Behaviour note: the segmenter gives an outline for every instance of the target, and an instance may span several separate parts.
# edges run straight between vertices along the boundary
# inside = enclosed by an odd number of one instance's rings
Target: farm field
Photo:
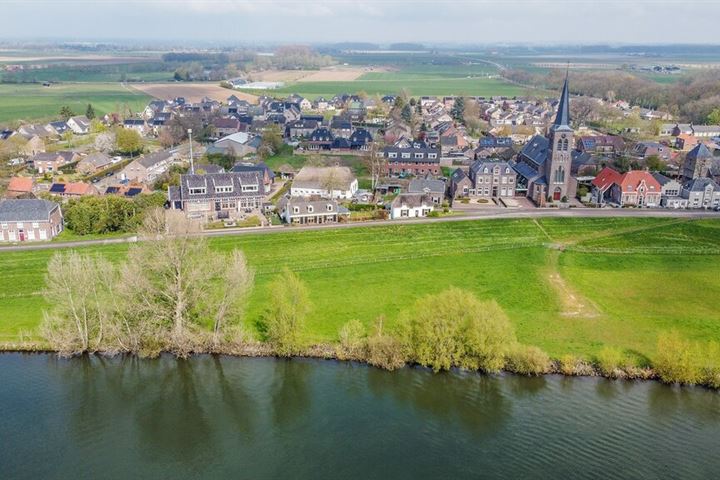
[[[720,287],[717,265],[720,258],[720,220],[680,221],[676,219],[568,219],[536,219],[471,221],[221,237],[210,239],[211,246],[225,252],[235,248],[243,250],[256,271],[256,283],[244,320],[248,329],[253,332],[268,300],[267,284],[285,265],[297,272],[308,285],[314,307],[307,322],[307,340],[318,342],[335,342],[340,325],[354,318],[368,325],[383,314],[390,329],[400,313],[422,295],[455,286],[473,291],[480,299],[495,299],[505,310],[515,325],[520,341],[539,346],[555,357],[568,353],[591,356],[606,345],[618,347],[640,359],[653,356],[658,332],[675,328],[688,338],[720,341],[720,309],[716,308]],[[34,335],[42,317],[43,276],[52,251],[0,252],[0,268],[4,273],[0,288],[0,341],[18,341],[21,331]],[[114,245],[81,249],[116,260],[122,259],[128,246]]]
[[[240,91],[227,89],[219,86],[216,82],[198,83],[171,82],[169,83],[138,83],[130,85],[131,89],[152,97],[164,100],[171,100],[178,97],[183,97],[190,102],[198,102],[204,97],[208,97],[214,100],[225,102],[229,96],[234,95],[239,98],[246,100],[252,103],[256,103],[257,99],[256,95],[244,93]]]
[[[56,119],[61,106],[68,105],[78,114],[84,114],[88,103],[92,104],[96,114],[100,115],[119,110],[126,104],[134,111],[142,110],[151,98],[142,92],[129,90],[119,83],[85,83],[81,84],[62,84],[44,87],[39,84],[0,84],[0,122],[20,120],[27,120]]]

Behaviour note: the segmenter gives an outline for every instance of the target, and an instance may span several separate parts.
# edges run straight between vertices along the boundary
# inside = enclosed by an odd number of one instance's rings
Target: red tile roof
[[[626,173],[622,178],[620,184],[623,192],[630,192],[637,191],[639,186],[644,182],[649,191],[660,192],[662,187],[659,183],[649,172],[640,170],[634,170]]]
[[[604,167],[597,175],[592,181],[592,185],[602,190],[609,188],[612,184],[616,183],[620,183],[622,176],[619,172],[609,167]]]
[[[21,192],[25,193],[28,192],[32,192],[33,184],[33,179],[30,177],[15,177],[11,178],[7,188],[8,192]]]

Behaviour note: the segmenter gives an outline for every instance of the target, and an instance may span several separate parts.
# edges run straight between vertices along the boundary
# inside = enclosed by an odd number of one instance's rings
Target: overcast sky
[[[442,43],[546,43],[569,42],[576,44],[601,43],[720,43],[717,25],[720,14],[720,0],[445,0],[122,0],[0,0],[0,38],[60,38],[78,40],[121,39],[186,40],[189,44],[196,40],[221,41],[225,43],[261,43],[369,41],[379,43],[403,41]]]

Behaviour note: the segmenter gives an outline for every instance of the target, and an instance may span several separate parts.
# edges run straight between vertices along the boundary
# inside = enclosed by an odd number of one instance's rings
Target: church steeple
[[[559,101],[557,114],[551,128],[552,130],[565,129],[570,129],[569,95],[568,82],[568,74],[566,71],[566,76]]]

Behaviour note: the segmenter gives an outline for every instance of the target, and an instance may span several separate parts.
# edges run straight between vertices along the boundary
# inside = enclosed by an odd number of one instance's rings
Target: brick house
[[[265,188],[259,171],[247,172],[214,173],[201,175],[197,174],[181,175],[180,185],[176,187],[170,187],[168,193],[170,208],[184,211],[189,218],[220,219],[235,218],[244,210],[261,208],[265,194]]]
[[[65,198],[73,198],[90,195],[97,195],[100,193],[95,186],[89,183],[79,182],[72,182],[68,183],[58,182],[50,185],[49,193]]]
[[[469,195],[484,198],[498,198],[502,197],[506,198],[515,196],[515,189],[517,177],[517,173],[508,162],[483,161],[479,160],[472,164],[469,170],[469,177],[472,184]]]
[[[113,159],[106,154],[98,152],[99,153],[93,153],[85,157],[78,162],[76,169],[79,173],[86,174],[92,174],[110,167],[113,163]]]
[[[38,153],[32,157],[31,162],[33,166],[39,173],[56,172],[63,166],[73,162],[78,158],[75,152],[67,151],[59,151],[57,152],[42,152]]]
[[[318,197],[309,198],[299,197],[290,197],[286,196],[279,200],[277,207],[279,216],[285,223],[292,224],[314,224],[335,223],[349,216],[349,211],[340,205],[334,200],[322,199]]]
[[[38,199],[13,199],[0,201],[0,242],[18,242],[50,240],[63,231],[63,217],[59,204],[50,201]]]
[[[649,172],[636,170],[622,174],[609,167],[605,167],[592,182],[593,189],[592,198],[599,205],[609,202],[622,206],[657,207],[661,206],[662,189],[661,185]]]
[[[450,178],[448,192],[451,199],[456,199],[470,196],[470,191],[473,190],[473,183],[465,172],[465,171],[458,167],[452,174]]]
[[[390,146],[384,148],[382,153],[377,154],[386,157],[386,174],[392,176],[404,176],[415,175],[415,176],[428,174],[437,175],[441,174],[440,163],[441,154],[439,149],[430,147],[413,145],[408,147]]]

